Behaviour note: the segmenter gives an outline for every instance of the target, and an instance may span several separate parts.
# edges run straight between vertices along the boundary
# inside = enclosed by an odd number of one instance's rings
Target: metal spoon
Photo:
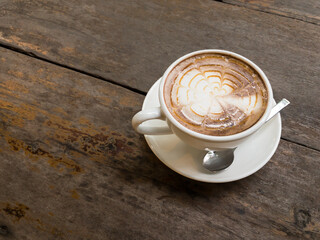
[[[234,159],[234,152],[236,148],[232,148],[232,149],[223,150],[219,151],[209,150],[211,149],[204,149],[209,152],[204,156],[203,161],[203,167],[211,171],[220,171],[227,168],[228,167],[233,163]],[[276,115],[276,114],[290,103],[287,99],[282,99],[280,102],[273,107],[267,120],[265,121],[267,122]]]

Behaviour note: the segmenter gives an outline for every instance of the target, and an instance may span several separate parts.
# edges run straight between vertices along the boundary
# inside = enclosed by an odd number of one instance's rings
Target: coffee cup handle
[[[140,125],[144,122],[150,120],[156,119],[163,120],[165,121],[165,117],[160,108],[161,107],[155,107],[157,108],[152,108],[144,110],[141,111],[134,115],[133,119],[132,120],[132,125],[135,131],[141,134],[148,135],[159,135],[172,134],[172,133],[171,129],[167,126],[160,127],[146,126]]]

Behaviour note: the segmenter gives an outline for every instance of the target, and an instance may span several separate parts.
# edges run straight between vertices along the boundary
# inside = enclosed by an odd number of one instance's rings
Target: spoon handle
[[[266,122],[270,120],[272,118],[281,110],[289,104],[291,103],[286,99],[285,98],[283,99],[272,108],[269,116],[267,120],[266,121]]]

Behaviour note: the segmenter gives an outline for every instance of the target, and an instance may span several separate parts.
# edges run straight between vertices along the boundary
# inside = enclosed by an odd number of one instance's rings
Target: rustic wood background
[[[233,0],[149,1],[72,0],[68,1],[32,0],[1,0],[0,8],[0,239],[222,239],[320,239],[320,111],[319,107],[320,45],[320,1]],[[284,97],[290,100],[292,104],[282,112],[283,133],[279,148],[268,164],[252,176],[236,182],[221,184],[200,183],[180,176],[162,164],[152,153],[142,136],[135,133],[131,127],[131,117],[140,110],[146,92],[172,62],[183,54],[204,48],[218,48],[237,52],[256,62],[265,72],[272,84],[276,101]]]

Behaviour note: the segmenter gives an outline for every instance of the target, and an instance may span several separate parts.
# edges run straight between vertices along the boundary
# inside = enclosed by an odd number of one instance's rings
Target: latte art
[[[167,106],[172,115],[183,125],[192,130],[201,133],[211,135],[231,135],[243,131],[251,126],[258,121],[266,109],[267,101],[267,91],[263,81],[257,72],[251,67],[241,61],[230,56],[215,54],[202,54],[185,60],[177,65],[169,74],[166,80],[164,93]]]

